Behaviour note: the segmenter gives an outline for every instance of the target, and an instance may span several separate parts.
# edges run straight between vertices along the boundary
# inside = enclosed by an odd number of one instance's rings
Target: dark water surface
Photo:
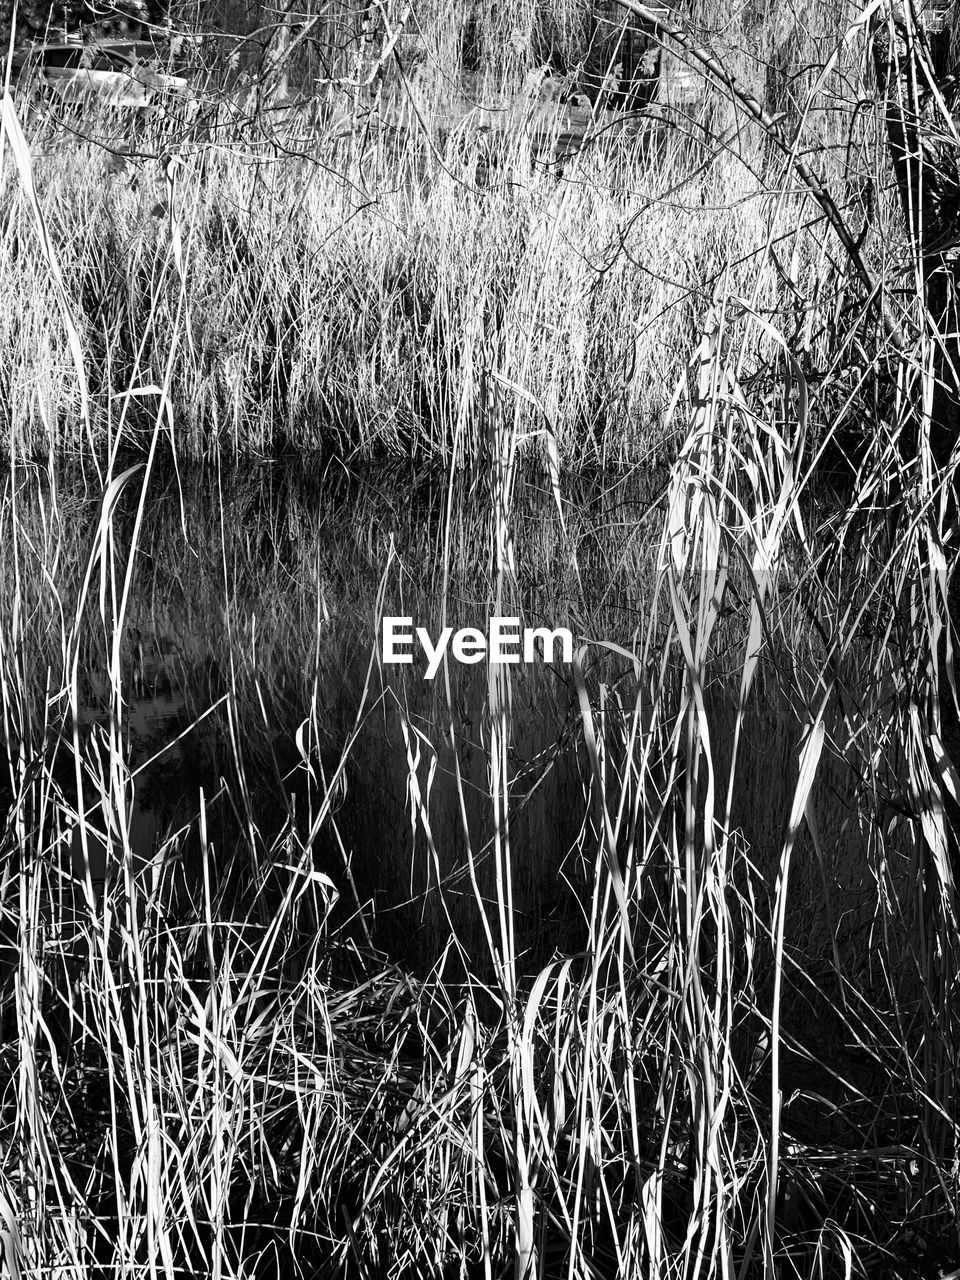
[[[156,876],[165,856],[189,857],[202,801],[208,838],[222,861],[250,839],[266,852],[285,829],[311,842],[315,862],[336,882],[346,916],[360,908],[381,942],[419,956],[444,937],[450,908],[466,930],[475,909],[465,870],[468,844],[477,854],[482,877],[490,871],[489,726],[488,665],[450,667],[449,676],[424,681],[422,664],[384,667],[379,660],[381,616],[409,616],[436,636],[442,625],[486,627],[491,614],[518,615],[525,626],[560,626],[631,649],[647,623],[658,532],[656,509],[662,477],[635,474],[566,484],[560,508],[546,480],[519,481],[506,516],[510,570],[498,579],[494,562],[499,511],[488,481],[379,471],[358,475],[299,461],[227,471],[155,468],[141,503],[145,468],[132,474],[111,506],[91,471],[24,468],[16,475],[11,511],[20,535],[3,550],[7,576],[19,575],[21,609],[8,597],[4,627],[20,627],[21,679],[30,709],[21,726],[8,716],[7,741],[48,766],[62,802],[58,818],[75,879],[89,869],[95,897],[119,874],[119,851],[129,846],[135,876]],[[588,873],[585,761],[577,747],[577,701],[569,667],[518,666],[511,669],[512,827],[516,905],[535,943],[546,920],[576,911],[576,887]],[[607,669],[609,714],[628,715],[633,696],[617,689],[631,665],[620,658]],[[333,820],[314,821],[332,782]],[[436,890],[442,881],[449,903],[443,910]]]

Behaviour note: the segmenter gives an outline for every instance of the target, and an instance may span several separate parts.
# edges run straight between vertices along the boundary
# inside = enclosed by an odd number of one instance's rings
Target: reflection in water
[[[177,740],[187,712],[184,694],[168,692],[132,700],[125,709],[125,742],[122,758],[111,760],[107,735],[95,720],[88,731],[93,750],[83,773],[82,804],[76,803],[76,821],[70,833],[71,866],[74,876],[83,881],[89,873],[94,900],[100,902],[105,886],[120,869],[125,850],[129,848],[132,874],[136,876],[153,863],[163,831],[187,786],[182,747]],[[90,717],[91,708],[81,708],[82,718]],[[146,761],[132,770],[127,761]],[[140,684],[140,689],[149,690],[149,684]],[[113,776],[117,771],[119,787]]]
[[[466,482],[444,477],[354,476],[308,468],[299,460],[296,467],[264,466],[229,475],[208,471],[151,475],[122,620],[110,622],[111,592],[93,593],[80,612],[79,734],[86,763],[79,804],[70,724],[63,725],[57,780],[68,808],[70,867],[102,894],[129,848],[135,875],[150,865],[177,812],[196,812],[199,787],[225,796],[207,813],[220,857],[243,837],[268,849],[286,827],[308,844],[316,867],[336,881],[342,902],[376,910],[380,940],[424,953],[448,928],[439,888],[462,918],[477,913],[465,860],[473,849],[481,893],[493,890],[488,767],[490,696],[486,666],[452,668],[449,677],[426,683],[418,669],[378,665],[379,613],[409,616],[436,635],[440,624],[486,628],[491,613],[518,614],[526,626],[568,626],[576,637],[601,636],[629,649],[644,617],[656,551],[648,516],[656,487],[650,476],[571,484],[560,515],[550,485],[518,484],[509,519],[516,576],[495,596],[493,512],[487,498],[466,500]],[[577,886],[591,864],[576,697],[568,671],[521,666],[511,669],[513,835],[518,851],[514,903],[535,934],[547,913],[576,913]],[[18,498],[20,519],[47,557],[47,577],[33,583],[32,644],[39,724],[49,672],[64,686],[60,601],[73,603],[95,547],[97,577],[121,582],[130,562],[140,494],[131,482],[111,512],[110,567],[104,565],[101,497],[65,471],[52,486],[44,471],[25,469]],[[116,629],[122,641],[121,763],[111,759],[108,743],[117,677],[108,656]],[[349,742],[333,824],[312,821]],[[630,663],[610,666],[607,715],[618,715],[617,682]],[[415,740],[420,763],[407,751]]]

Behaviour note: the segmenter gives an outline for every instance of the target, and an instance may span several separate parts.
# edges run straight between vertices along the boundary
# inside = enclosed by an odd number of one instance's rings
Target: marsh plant
[[[20,92],[3,100],[0,247],[5,476],[0,515],[0,706],[5,747],[0,932],[0,1245],[11,1276],[643,1277],[918,1276],[957,1268],[956,741],[953,629],[954,462],[931,454],[929,412],[941,370],[916,257],[884,159],[882,121],[863,57],[866,22],[853,12],[822,75],[770,82],[842,117],[815,127],[829,209],[811,186],[802,126],[786,143],[776,119],[721,111],[723,77],[700,103],[562,153],[452,110],[438,73],[404,116],[374,113],[391,85],[339,86],[348,110],[276,116],[220,96],[215,117],[170,111],[131,127],[91,106],[77,122]],[[462,662],[432,640],[434,672],[383,660],[384,627],[407,618],[429,637],[487,631],[492,618],[571,634],[569,662]],[[489,56],[481,71],[503,101],[546,31],[575,47],[579,7],[518,10],[517,64]],[[424,21],[429,59],[463,43],[438,14]],[[866,213],[873,220],[850,248],[837,227]]]

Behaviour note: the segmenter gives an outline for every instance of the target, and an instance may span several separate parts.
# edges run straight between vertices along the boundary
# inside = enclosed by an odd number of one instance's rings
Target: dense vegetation
[[[948,301],[930,306],[953,249],[922,234],[896,126],[872,50],[921,31],[849,5],[729,14],[678,5],[679,41],[646,16],[632,29],[607,6],[526,1],[509,6],[308,6],[271,13],[182,5],[171,20],[206,37],[189,46],[195,92],[139,117],[52,101],[25,79],[4,107],[0,218],[2,430],[8,468],[0,514],[0,697],[5,751],[0,931],[0,1243],[11,1275],[683,1277],[933,1276],[960,1263],[956,1081],[958,729],[954,667],[955,451],[946,437],[954,395]],[[569,667],[444,666],[436,681],[380,661],[381,618],[410,614],[429,627],[479,625],[494,614],[573,629],[579,650]],[[946,149],[949,39],[920,94],[925,143]]]

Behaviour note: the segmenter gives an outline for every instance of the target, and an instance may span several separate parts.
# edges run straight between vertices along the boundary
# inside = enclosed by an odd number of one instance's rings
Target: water
[[[81,783],[77,820],[70,833],[70,857],[73,876],[82,880],[89,874],[95,899],[99,901],[108,879],[117,873],[126,849],[130,852],[132,873],[137,877],[152,865],[166,827],[176,809],[179,798],[188,791],[188,769],[178,739],[181,731],[191,732],[185,694],[181,690],[157,687],[157,671],[142,661],[123,712],[124,733],[118,761],[112,763],[108,733],[94,706],[86,705],[80,710],[90,754],[86,784]],[[119,769],[119,785],[111,785],[113,766]]]
[[[99,904],[125,868],[145,885],[156,881],[172,832],[185,829],[178,856],[196,862],[201,789],[209,840],[219,855],[253,841],[252,857],[266,857],[284,829],[309,842],[315,865],[338,884],[345,915],[362,910],[389,945],[421,954],[441,943],[451,910],[467,933],[477,920],[466,872],[467,843],[477,852],[482,888],[491,892],[489,765],[490,692],[486,666],[452,667],[449,678],[426,683],[419,667],[383,667],[379,661],[380,615],[409,616],[436,635],[441,625],[485,627],[490,613],[518,614],[526,625],[569,626],[576,636],[604,637],[629,648],[646,615],[656,549],[652,512],[657,478],[638,476],[579,484],[559,512],[548,484],[518,484],[511,517],[513,574],[498,605],[494,595],[492,513],[482,485],[450,502],[447,478],[373,471],[353,477],[298,465],[269,465],[232,472],[159,470],[151,477],[138,543],[133,543],[140,492],[131,482],[113,512],[108,539],[95,537],[103,513],[96,484],[76,471],[51,477],[30,468],[18,475],[16,507],[23,541],[43,548],[44,572],[29,568],[30,615],[20,643],[32,656],[19,673],[31,711],[26,757],[47,761],[59,792],[57,819],[72,876]],[[548,920],[570,918],[593,856],[584,846],[585,762],[577,747],[578,707],[569,669],[520,666],[511,670],[516,908],[535,940]],[[71,685],[62,657],[65,625],[79,656],[76,702],[49,692]],[[332,821],[312,822],[339,768]],[[611,714],[630,663],[609,664]],[[110,654],[117,627],[121,636],[119,693]],[[0,552],[14,573],[17,544]],[[86,576],[94,584],[81,604],[77,589]],[[127,570],[131,587],[120,615]]]

